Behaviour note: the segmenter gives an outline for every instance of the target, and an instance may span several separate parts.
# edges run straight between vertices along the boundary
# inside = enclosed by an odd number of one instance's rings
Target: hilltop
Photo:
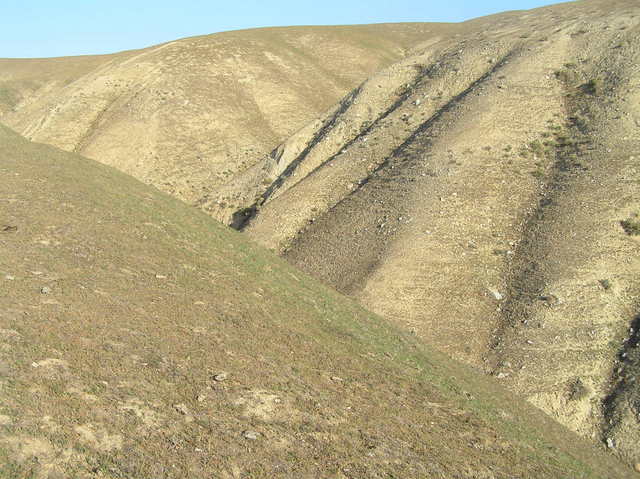
[[[629,477],[627,470],[611,457],[585,443],[539,411],[512,397],[493,381],[447,359],[400,330],[200,212],[108,166],[43,145],[32,143],[0,126],[0,249],[0,394],[0,477],[81,478],[160,477],[333,477],[340,478],[405,477],[460,478],[553,477]]]
[[[417,43],[428,40],[454,28],[446,25],[410,23],[356,26],[268,28],[228,32],[183,39],[144,49],[108,55],[44,59],[0,59],[0,121],[29,139],[75,152],[115,167],[188,203],[200,202],[308,122],[317,117],[371,74],[403,57]]]

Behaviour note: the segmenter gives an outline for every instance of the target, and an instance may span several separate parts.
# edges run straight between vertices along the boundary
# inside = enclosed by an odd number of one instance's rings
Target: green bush
[[[603,90],[604,84],[602,80],[598,78],[590,79],[586,84],[584,84],[582,88],[584,92],[593,95],[597,95],[601,94]]]
[[[631,219],[627,219],[629,220],[624,220],[620,221],[620,224],[627,235],[636,236],[640,235],[640,221]]]

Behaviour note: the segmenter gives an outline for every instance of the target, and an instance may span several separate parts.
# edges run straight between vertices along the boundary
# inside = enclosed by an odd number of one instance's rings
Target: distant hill
[[[456,27],[436,24],[386,24],[361,26],[271,28],[229,32],[179,40],[149,48],[110,55],[43,59],[0,59],[0,121],[28,138],[79,153],[115,167],[190,203],[198,202],[227,182],[304,125],[318,116],[371,74],[401,58],[417,43],[433,38]]]
[[[35,477],[119,478],[124,477],[296,477],[379,478],[631,477],[626,468],[566,430],[545,415],[506,393],[492,380],[443,358],[413,338],[196,210],[105,165],[43,145],[31,143],[0,126],[0,399],[0,478]]]
[[[303,128],[219,194],[242,199],[226,220],[297,265],[451,355],[489,373],[579,433],[605,444],[631,462],[640,462],[640,353],[638,349],[640,285],[640,183],[638,174],[640,154],[640,10],[638,2],[585,0],[524,12],[511,12],[464,23],[456,35],[441,38],[375,75],[342,99],[325,117]],[[222,199],[210,198],[209,207],[215,209]]]

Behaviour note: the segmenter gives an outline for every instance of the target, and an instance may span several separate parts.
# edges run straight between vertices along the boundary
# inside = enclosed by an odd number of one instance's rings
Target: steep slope
[[[607,455],[586,444],[539,411],[514,399],[496,384],[432,352],[412,338],[201,213],[109,167],[43,145],[33,144],[0,126],[0,346],[0,477],[73,478],[167,477],[332,477],[365,478],[381,477],[482,478],[533,477],[630,477],[631,472]]]
[[[410,46],[456,27],[436,24],[388,24],[367,26],[275,28],[228,32],[180,40],[142,50],[104,56],[24,60],[0,60],[0,120],[28,138],[79,153],[115,167],[190,203],[197,202],[231,178],[325,110],[369,75],[402,57]]]
[[[443,39],[376,75],[342,100],[327,117],[302,129],[238,181],[235,188],[246,195],[229,222],[263,244],[283,253],[292,263],[359,299],[365,306],[397,322],[450,355],[490,373],[581,434],[608,444],[630,462],[640,462],[640,411],[637,356],[640,279],[638,159],[640,155],[640,9],[637,2],[587,0],[526,12],[515,12],[472,21],[467,34]]]

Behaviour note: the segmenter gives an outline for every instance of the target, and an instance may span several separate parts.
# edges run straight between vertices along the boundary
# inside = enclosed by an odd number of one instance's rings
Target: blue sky
[[[321,1],[289,0],[258,1],[228,0],[223,1],[201,0],[0,0],[0,57],[41,57],[107,53],[148,46],[180,38],[229,30],[278,25],[349,24],[418,21],[460,21],[506,10],[527,9],[557,2],[541,0],[328,0]]]

